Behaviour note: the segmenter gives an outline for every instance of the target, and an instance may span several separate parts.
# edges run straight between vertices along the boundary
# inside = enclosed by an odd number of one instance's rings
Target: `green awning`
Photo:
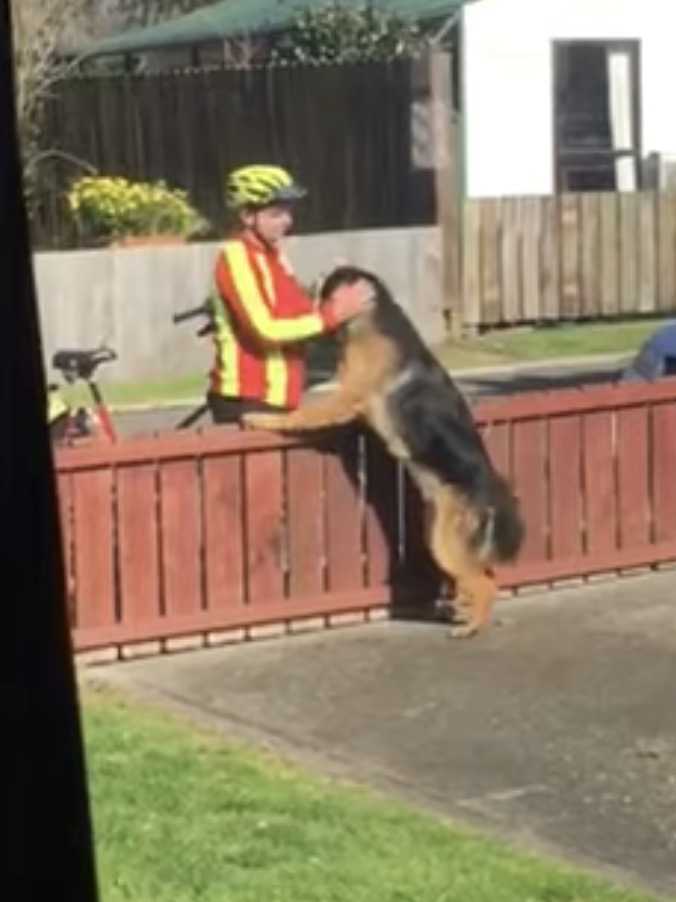
[[[242,35],[261,34],[284,30],[292,23],[299,10],[325,6],[328,0],[223,0],[188,14],[153,26],[129,30],[106,39],[84,49],[83,56],[89,58],[105,55],[122,54],[199,44]],[[423,22],[452,16],[467,0],[373,0],[374,8]],[[364,6],[364,0],[332,0],[345,6]]]

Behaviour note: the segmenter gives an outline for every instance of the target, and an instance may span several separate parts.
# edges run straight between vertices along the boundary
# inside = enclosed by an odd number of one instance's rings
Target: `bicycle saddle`
[[[104,347],[87,350],[78,350],[64,349],[56,351],[52,359],[52,365],[55,369],[60,370],[66,379],[82,378],[86,379],[91,377],[99,365],[116,359],[117,355],[112,349]]]

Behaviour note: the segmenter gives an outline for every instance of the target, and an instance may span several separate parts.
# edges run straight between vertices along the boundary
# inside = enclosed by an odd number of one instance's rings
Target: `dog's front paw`
[[[245,413],[241,418],[241,422],[246,429],[268,430],[272,431],[278,428],[277,419],[274,414],[256,413]]]
[[[466,639],[471,638],[477,634],[480,628],[478,624],[469,622],[471,623],[463,624],[451,625],[449,632],[450,639]]]

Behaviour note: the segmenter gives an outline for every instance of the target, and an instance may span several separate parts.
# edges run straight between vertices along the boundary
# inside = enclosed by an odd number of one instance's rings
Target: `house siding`
[[[661,0],[523,0],[479,0],[464,10],[463,88],[466,113],[465,140],[467,192],[470,197],[551,194],[554,190],[553,83],[552,43],[556,40],[639,40],[641,47],[640,61],[641,105],[641,147],[643,159],[653,153],[676,154],[676,116],[673,112],[673,86],[676,82],[676,56],[673,45],[673,21],[676,17]]]

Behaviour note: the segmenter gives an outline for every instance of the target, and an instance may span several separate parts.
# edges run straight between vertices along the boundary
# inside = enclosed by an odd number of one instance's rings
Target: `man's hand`
[[[374,289],[371,283],[364,279],[358,279],[355,283],[340,285],[331,295],[328,300],[331,310],[336,321],[342,323],[366,311],[374,298]]]

